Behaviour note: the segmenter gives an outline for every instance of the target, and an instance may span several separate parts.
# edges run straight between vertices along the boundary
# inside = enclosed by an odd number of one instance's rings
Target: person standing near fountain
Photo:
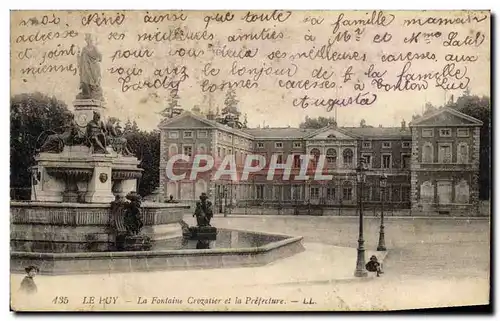
[[[93,42],[91,34],[85,34],[85,40],[87,44],[82,50],[78,57],[78,65],[80,80],[80,88],[81,92],[77,95],[77,99],[94,99],[101,100],[103,99],[103,95],[101,87],[101,72],[99,63],[102,61],[102,56]]]

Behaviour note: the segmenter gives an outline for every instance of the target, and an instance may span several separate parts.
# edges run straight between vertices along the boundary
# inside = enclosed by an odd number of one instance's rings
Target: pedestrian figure
[[[381,270],[381,265],[378,261],[377,257],[374,255],[373,254],[370,258],[370,260],[366,265],[366,270],[368,270],[370,272],[376,272],[378,278],[381,274],[385,273]]]
[[[39,271],[38,267],[34,266],[30,266],[25,268],[25,270],[27,274],[21,283],[20,290],[25,293],[30,294],[35,294],[37,291],[37,287],[34,281],[35,276]]]

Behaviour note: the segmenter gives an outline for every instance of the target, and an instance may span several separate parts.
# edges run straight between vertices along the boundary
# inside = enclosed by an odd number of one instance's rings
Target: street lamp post
[[[227,201],[228,191],[227,186],[224,186],[224,207],[223,214],[224,212],[224,217],[227,217]]]
[[[379,236],[379,241],[377,249],[377,251],[386,251],[385,240],[385,233],[384,228],[385,230],[384,221],[384,206],[385,190],[387,182],[387,177],[384,173],[380,178],[381,198],[381,222]]]
[[[359,188],[358,192],[359,212],[359,236],[358,241],[357,256],[356,269],[354,273],[355,277],[366,277],[368,274],[365,268],[365,252],[363,234],[363,196],[362,198],[363,190],[363,186],[366,176],[365,172],[366,168],[363,158],[356,169],[357,179],[358,184]]]

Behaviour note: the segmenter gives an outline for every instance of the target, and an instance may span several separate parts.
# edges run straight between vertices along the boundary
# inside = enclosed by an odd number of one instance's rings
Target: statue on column
[[[102,60],[102,56],[94,44],[91,34],[85,34],[85,40],[87,44],[81,51],[78,56],[78,67],[80,79],[80,92],[77,96],[77,99],[93,99],[102,100],[103,98],[101,84],[101,76],[100,63]]]

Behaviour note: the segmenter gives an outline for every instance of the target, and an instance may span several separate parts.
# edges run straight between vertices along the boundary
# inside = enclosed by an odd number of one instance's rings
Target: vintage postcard
[[[131,11],[11,11],[10,190],[10,306],[13,311],[377,311],[466,306],[490,305],[490,192],[491,188],[490,11],[297,11],[293,10],[177,11]]]

